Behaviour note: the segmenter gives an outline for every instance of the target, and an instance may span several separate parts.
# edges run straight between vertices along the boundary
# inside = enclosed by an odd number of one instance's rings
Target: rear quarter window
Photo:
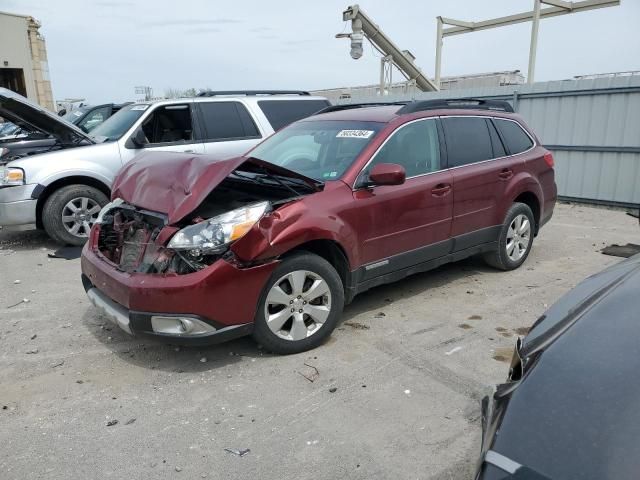
[[[494,118],[494,123],[500,132],[508,150],[511,155],[523,152],[529,149],[533,146],[533,142],[527,133],[522,128],[519,124],[513,121],[505,120]]]
[[[257,103],[272,127],[276,131],[291,123],[307,117],[325,108],[331,104],[326,100],[262,100]]]

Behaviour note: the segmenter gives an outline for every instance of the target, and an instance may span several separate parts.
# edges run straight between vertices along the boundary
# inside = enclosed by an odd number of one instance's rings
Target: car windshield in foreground
[[[299,122],[283,129],[266,140],[249,153],[249,156],[277,165],[318,181],[338,180],[360,153],[385,124],[377,122],[316,120]]]
[[[133,104],[124,107],[115,114],[110,117],[91,131],[91,137],[97,140],[110,141],[117,140],[122,137],[141,116],[149,106],[148,104]]]

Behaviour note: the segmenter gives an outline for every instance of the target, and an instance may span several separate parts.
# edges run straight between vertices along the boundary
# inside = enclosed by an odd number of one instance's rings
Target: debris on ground
[[[351,328],[363,330],[370,329],[370,326],[363,324],[359,322],[351,321],[347,321],[343,323]]]
[[[207,362],[207,358],[206,357],[202,357],[201,359],[200,357],[200,361],[201,363],[205,363]]]
[[[410,395],[411,391],[409,389],[405,389],[407,390],[404,390],[404,392],[406,395]]]
[[[175,471],[177,472],[181,472],[182,470],[182,468],[178,466],[175,466]]]
[[[24,303],[29,303],[29,299],[25,298],[22,299],[22,300],[14,304],[7,306],[7,308],[11,308],[15,307]]]
[[[113,426],[119,423],[117,419],[112,419],[114,420],[109,420],[106,424],[107,427]]]
[[[60,248],[54,252],[48,253],[48,257],[51,258],[70,260],[72,260],[80,258],[82,250],[81,246],[68,246]]]
[[[27,349],[26,354],[36,354],[40,351],[36,348],[34,349],[28,350]]]
[[[242,457],[250,452],[250,449],[241,449],[243,450],[225,448],[224,450],[229,453]]]
[[[463,323],[458,325],[458,327],[462,329],[469,329],[473,328],[472,326],[466,323]]]
[[[620,245],[614,244],[607,246],[601,250],[601,253],[607,255],[625,258],[628,258],[636,254],[640,253],[640,245],[628,243],[625,245]]]
[[[306,444],[310,446],[311,445],[315,445],[319,443],[319,440],[315,440],[311,441],[307,441]]]
[[[132,418],[130,419],[125,422],[125,425],[129,425],[133,424],[136,420],[136,418]]]
[[[62,361],[59,362],[51,365],[51,368],[54,368],[62,366],[65,363],[63,359]]]
[[[333,387],[329,389],[330,394],[331,393],[335,393],[337,391],[337,387]]]
[[[463,349],[462,348],[461,346],[458,346],[447,352],[445,352],[445,355],[451,355]]]
[[[304,365],[312,370],[311,374],[306,374],[298,371],[297,373],[298,373],[310,382],[312,383],[319,378],[320,374],[318,369],[314,366],[306,363],[304,363]]]
[[[481,320],[482,318],[482,316],[475,314],[468,317],[468,320]]]
[[[519,327],[514,329],[514,332],[518,334],[519,335],[526,335],[529,331],[529,327]]]
[[[376,318],[382,318],[386,316],[387,315],[383,312],[379,312],[373,317]]]
[[[30,338],[31,340],[35,340],[33,339],[37,338],[37,334],[32,334]]]
[[[13,282],[15,284],[20,284],[21,282],[22,281],[18,279]]]

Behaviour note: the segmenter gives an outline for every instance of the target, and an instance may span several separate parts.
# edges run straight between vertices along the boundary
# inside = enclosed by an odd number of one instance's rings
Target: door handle
[[[513,171],[510,169],[506,168],[502,170],[498,175],[500,179],[507,180],[513,177]]]
[[[183,150],[184,153],[192,153],[195,151],[191,149],[187,149],[189,150]]]
[[[432,195],[435,196],[443,196],[450,192],[451,190],[451,185],[449,184],[441,184],[443,183],[436,185],[431,191]]]

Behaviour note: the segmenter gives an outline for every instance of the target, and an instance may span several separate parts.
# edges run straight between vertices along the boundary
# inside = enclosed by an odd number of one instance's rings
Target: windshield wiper
[[[289,185],[277,176],[268,171],[266,168],[260,168],[260,169],[264,175],[280,184],[282,186],[286,188],[292,192],[297,196],[299,196],[304,195],[300,192],[299,192],[290,185]]]
[[[267,169],[261,169],[260,173],[266,177],[271,179],[283,187],[294,193],[296,197],[302,196],[303,194],[284,182],[284,181],[266,170]],[[236,170],[232,173],[236,176],[250,181],[264,185],[268,185],[269,184],[264,182],[263,178],[259,177],[255,177],[247,175],[242,174]]]

